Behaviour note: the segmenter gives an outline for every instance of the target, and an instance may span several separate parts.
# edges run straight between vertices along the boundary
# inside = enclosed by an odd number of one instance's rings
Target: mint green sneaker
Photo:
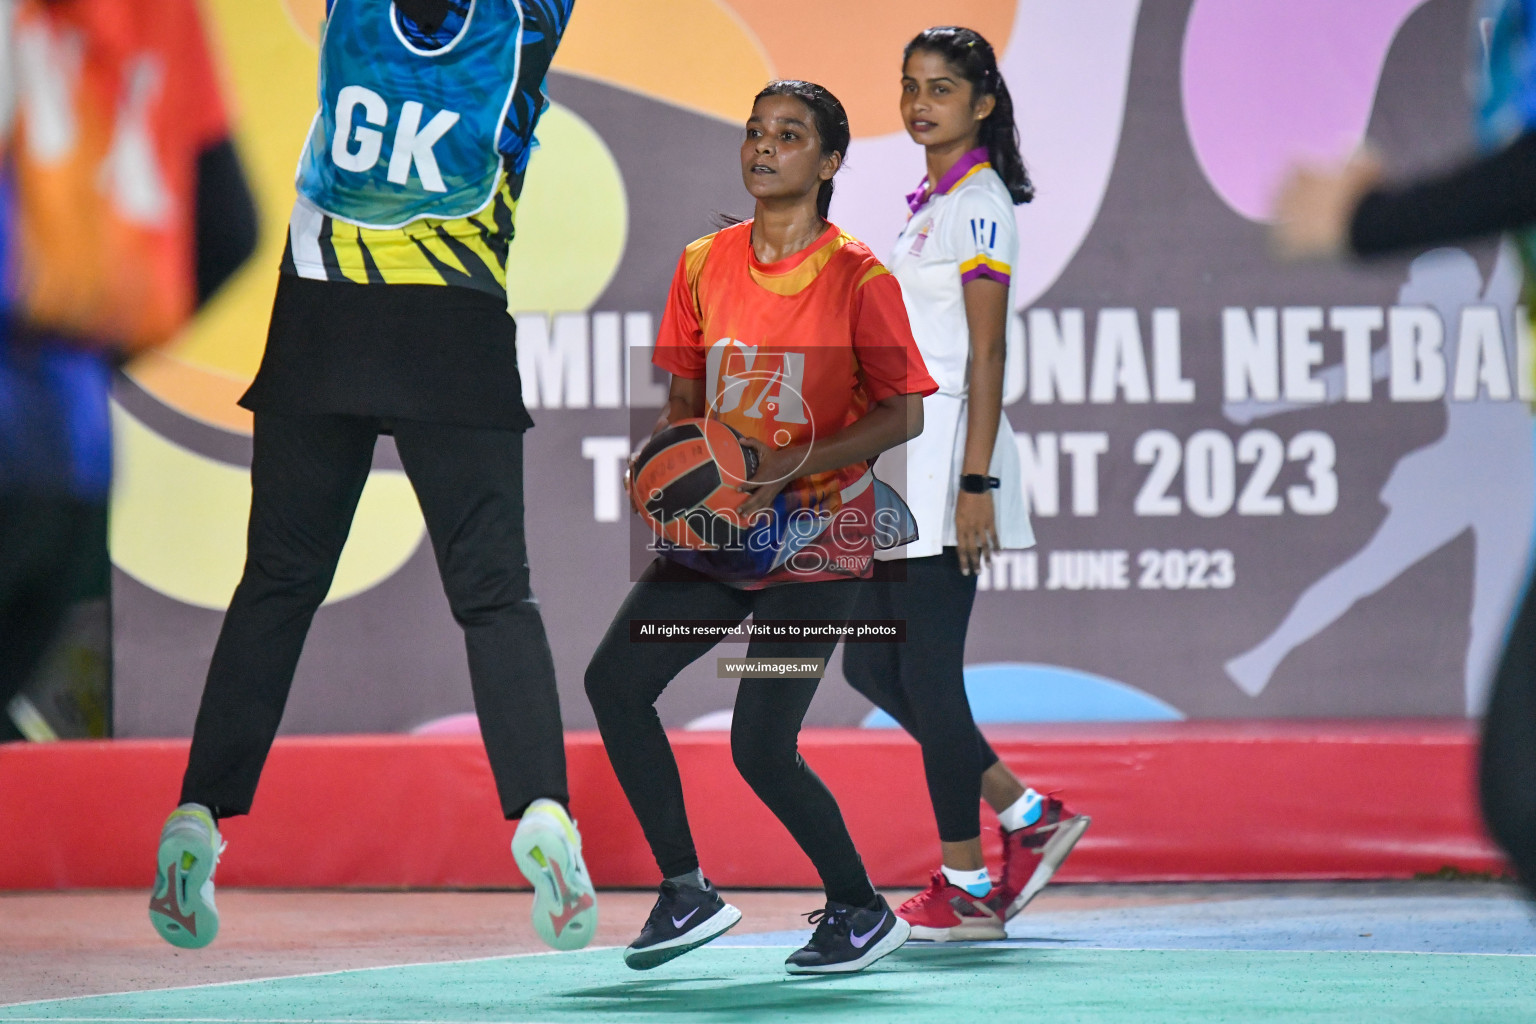
[[[149,904],[149,917],[157,932],[172,945],[183,948],[203,948],[213,941],[219,931],[219,918],[214,898],[214,871],[225,846],[210,810],[200,804],[184,804],[170,814],[163,827],[158,851],[156,881]]]
[[[532,920],[535,931],[546,944],[558,950],[574,950],[586,946],[595,934],[598,918],[595,892],[582,856],[580,835],[563,806],[554,800],[538,799],[531,804],[519,822],[510,846],[518,867],[534,888]]]

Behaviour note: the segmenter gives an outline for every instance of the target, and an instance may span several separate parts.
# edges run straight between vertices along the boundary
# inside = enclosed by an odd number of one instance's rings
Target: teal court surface
[[[1377,883],[1373,884],[1226,886],[1072,886],[1014,920],[1006,942],[982,944],[910,944],[861,975],[795,979],[783,973],[782,960],[809,933],[786,931],[735,934],[646,974],[626,969],[615,947],[380,967],[24,1003],[0,1004],[0,1020],[86,1024],[491,1024],[502,1022],[1012,1021],[1110,1022],[1143,1021],[1536,1022],[1536,923],[1515,889],[1493,884]]]

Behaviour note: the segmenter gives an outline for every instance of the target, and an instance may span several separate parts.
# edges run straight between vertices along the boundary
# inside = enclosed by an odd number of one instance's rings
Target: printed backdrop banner
[[[997,44],[1039,198],[1019,210],[1022,344],[1009,352],[1005,395],[1040,547],[1002,556],[982,578],[968,646],[968,687],[980,721],[1462,715],[1476,712],[1531,550],[1533,474],[1529,371],[1515,262],[1493,242],[1358,265],[1277,266],[1266,249],[1268,200],[1294,158],[1339,159],[1369,138],[1396,174],[1452,162],[1471,148],[1467,76],[1475,61],[1472,0],[1091,0],[882,0],[876,16],[865,0],[580,0],[550,86],[508,270],[526,400],[538,424],[526,439],[528,528],[533,572],[556,657],[568,727],[591,727],[582,671],[632,578],[637,529],[618,488],[625,455],[663,394],[647,359],[670,276],[682,246],[750,207],[736,168],[741,126],[756,90],[774,76],[815,79],[845,100],[855,136],[832,210],[835,221],[882,253],[894,242],[924,162],[900,127],[898,76],[903,42],[930,24],[970,24]],[[315,47],[323,0],[208,0],[264,217],[264,245],[252,265],[175,346],[129,365],[115,397],[120,484],[113,509],[116,729],[123,737],[188,734],[222,613],[240,572],[249,499],[250,417],[233,403],[258,366],[292,194],[293,164],[313,112]],[[419,512],[389,440],[383,438],[331,596],[316,618],[284,724],[288,732],[387,732],[449,727],[471,708],[464,649],[441,592]],[[733,697],[712,656],[691,667],[661,701],[668,725],[719,726]],[[888,724],[842,682],[835,663],[810,713],[812,725]]]

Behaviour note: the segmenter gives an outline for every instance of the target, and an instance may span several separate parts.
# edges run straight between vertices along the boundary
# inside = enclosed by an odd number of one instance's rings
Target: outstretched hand
[[[1289,261],[1330,259],[1344,255],[1347,249],[1350,223],[1359,202],[1382,178],[1381,162],[1369,151],[1363,150],[1342,165],[1333,167],[1299,166],[1288,172],[1276,198],[1270,240],[1272,249],[1278,258]]]

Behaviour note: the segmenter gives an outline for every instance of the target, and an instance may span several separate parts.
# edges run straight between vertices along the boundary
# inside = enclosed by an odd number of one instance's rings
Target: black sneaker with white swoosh
[[[741,919],[741,911],[723,900],[713,885],[707,882],[704,889],[662,881],[659,897],[640,935],[624,952],[625,965],[637,970],[652,969],[707,943],[727,931]]]
[[[809,942],[786,959],[786,969],[792,974],[852,973],[862,970],[905,944],[911,933],[911,926],[893,912],[883,897],[878,897],[878,906],[872,910],[829,901],[824,908],[807,915],[816,928]]]

